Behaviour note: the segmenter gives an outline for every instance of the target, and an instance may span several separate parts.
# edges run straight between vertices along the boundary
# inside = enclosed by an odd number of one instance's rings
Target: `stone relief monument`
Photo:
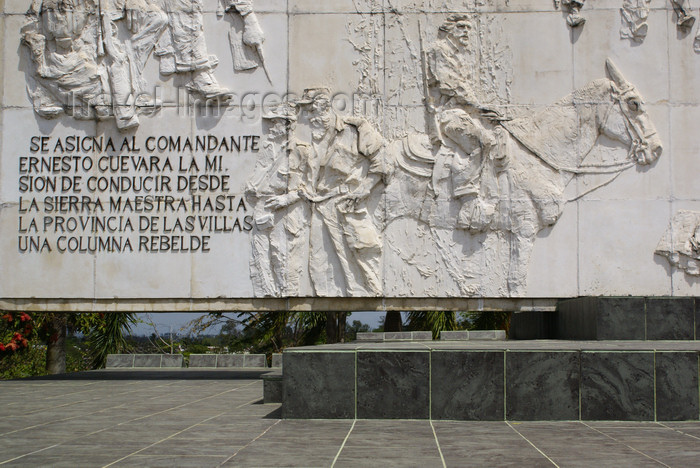
[[[416,299],[482,298],[507,299],[617,294],[697,295],[697,283],[671,281],[674,271],[659,266],[659,254],[690,276],[697,275],[697,194],[691,182],[694,141],[690,137],[698,93],[693,71],[700,64],[689,46],[696,38],[648,32],[662,14],[688,33],[694,28],[689,1],[673,1],[664,9],[652,9],[649,0],[623,0],[619,12],[589,4],[576,0],[556,2],[557,11],[522,9],[488,0],[434,2],[394,1],[333,2],[312,8],[301,0],[195,0],[34,0],[25,16],[5,12],[5,49],[18,57],[4,68],[3,135],[17,134],[15,141],[3,137],[0,224],[3,230],[2,262],[23,267],[2,282],[2,298],[62,297],[61,287],[80,300],[104,298],[223,300],[235,307],[252,307],[250,300],[336,298]],[[72,288],[47,279],[70,270],[88,275],[84,287]],[[620,37],[636,44],[604,40],[601,31],[621,21]],[[46,269],[47,275],[25,290],[29,264]],[[672,212],[678,212],[660,243],[658,226],[667,226]],[[669,76],[648,72],[659,65],[670,68]],[[553,28],[563,14],[571,28]],[[27,94],[11,92],[22,84]]]

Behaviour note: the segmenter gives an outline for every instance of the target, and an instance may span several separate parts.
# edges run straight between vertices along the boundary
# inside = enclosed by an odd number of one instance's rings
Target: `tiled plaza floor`
[[[99,371],[57,378],[0,382],[0,466],[34,467],[181,466],[203,467],[214,466],[262,467],[281,466],[310,467],[354,467],[377,466],[426,467],[459,466],[490,467],[515,466],[645,467],[649,466],[700,467],[700,422],[668,423],[598,422],[480,422],[333,420],[279,420],[280,405],[262,405],[262,371],[143,370],[139,371]]]

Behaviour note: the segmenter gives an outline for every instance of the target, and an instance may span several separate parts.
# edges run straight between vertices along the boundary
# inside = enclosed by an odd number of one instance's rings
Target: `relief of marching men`
[[[157,108],[162,105],[154,96],[143,76],[144,67],[151,56],[158,58],[160,73],[165,76],[180,73],[191,73],[191,79],[185,87],[192,93],[207,99],[229,97],[229,91],[218,83],[213,71],[219,60],[208,53],[203,25],[203,2],[197,0],[33,0],[21,32],[23,41],[29,49],[35,66],[28,79],[28,90],[36,113],[46,119],[68,114],[77,119],[115,119],[118,129],[123,130],[139,126],[139,111]],[[252,7],[252,0],[222,0],[219,16],[228,13],[242,17],[243,31],[239,36],[232,30],[230,39],[241,43],[232,45],[235,70],[253,69],[261,65],[266,71],[262,49],[264,37]],[[119,39],[125,30],[128,36],[126,40]],[[257,53],[257,61],[247,58]],[[246,48],[256,53],[245,55]]]
[[[470,74],[472,56],[469,47],[475,19],[466,15],[452,15],[440,26],[437,40],[421,50],[427,131],[387,142],[375,125],[361,115],[340,115],[332,108],[332,91],[322,88],[309,89],[298,99],[264,117],[270,131],[246,192],[254,207],[253,251],[250,263],[256,296],[388,296],[385,272],[402,267],[382,264],[388,250],[396,247],[387,235],[389,225],[400,221],[426,230],[434,263],[440,258],[459,289],[454,295],[525,296],[528,264],[537,233],[557,222],[568,200],[564,190],[575,177],[597,176],[599,183],[575,199],[614,181],[621,172],[637,165],[650,165],[662,154],[661,142],[645,111],[643,99],[612,62],[607,61],[608,78],[596,80],[543,110],[508,116],[508,108],[483,101],[475,79]],[[597,162],[585,160],[602,134],[629,150],[623,160]],[[492,262],[484,262],[481,256],[494,242],[502,245]],[[310,282],[311,292],[303,287],[305,274]],[[404,263],[415,262],[412,251]]]

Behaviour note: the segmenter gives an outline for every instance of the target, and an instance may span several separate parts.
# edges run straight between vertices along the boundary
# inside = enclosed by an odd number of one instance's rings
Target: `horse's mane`
[[[595,105],[606,103],[610,102],[611,81],[606,78],[601,78],[590,82],[583,87],[564,97],[553,104],[540,110],[502,123],[511,135],[528,149],[554,168],[567,167],[575,167],[576,163],[571,150],[580,146],[576,143],[582,138],[586,138],[587,133],[583,128],[585,122],[594,122]]]
[[[606,78],[601,78],[592,81],[559,100],[552,105],[554,107],[559,107],[565,105],[596,104],[607,102],[610,100],[611,81]]]

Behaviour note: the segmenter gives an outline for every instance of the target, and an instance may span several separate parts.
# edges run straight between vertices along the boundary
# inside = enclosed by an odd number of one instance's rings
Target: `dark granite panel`
[[[695,340],[700,340],[700,298],[695,297],[697,298],[694,298],[695,308]]]
[[[510,338],[514,340],[551,339],[556,338],[556,319],[558,314],[554,312],[530,311],[524,312],[517,312],[512,315],[509,331]]]
[[[654,354],[650,352],[583,352],[581,359],[581,419],[586,420],[654,420]]]
[[[656,371],[656,420],[663,421],[696,420],[700,419],[700,414],[698,372],[698,353],[692,352],[681,353],[671,352],[660,352],[655,355]]]
[[[267,367],[267,362],[266,355],[262,354],[245,354],[244,357],[244,367]]]
[[[597,335],[596,340],[645,340],[644,298],[629,297],[627,298],[597,298],[598,304]]]
[[[381,351],[369,352],[357,351],[357,417],[361,419],[429,419],[429,395],[430,351],[420,352]]]
[[[167,355],[162,355],[161,360],[161,367],[166,368],[179,368],[183,367],[183,356],[179,354],[165,354]]]
[[[695,332],[694,327],[694,302],[693,298],[648,298],[646,303],[647,325],[647,340],[693,340]]]
[[[506,414],[508,420],[579,420],[579,352],[536,352],[506,352]]]
[[[483,352],[437,351],[432,353],[431,403],[432,407],[431,419],[464,420],[504,420],[504,352]]]
[[[355,352],[284,352],[283,393],[283,417],[293,419],[305,418],[310,419],[332,419],[353,418],[355,414]]]
[[[217,355],[211,354],[191,354],[189,360],[189,368],[200,368],[204,367],[209,368],[216,368]]]
[[[262,377],[263,381],[263,400],[265,404],[272,403],[282,403],[283,399],[283,379],[281,374],[275,374],[273,375],[265,375]]]
[[[134,354],[108,354],[106,362],[106,368],[129,368],[133,367],[134,361]]]
[[[557,308],[557,318],[555,322],[556,338],[560,339],[575,340],[595,340],[597,335],[596,325],[597,323],[598,299],[586,297],[568,300],[560,301]],[[514,314],[515,317],[520,314]],[[530,338],[527,335],[525,339]]]
[[[142,367],[159,368],[161,364],[161,355],[140,355],[136,354],[138,355],[134,355],[134,367]]]
[[[240,367],[244,367],[244,361],[245,359],[243,354],[223,354],[218,356],[217,363],[217,367],[221,368]]]

